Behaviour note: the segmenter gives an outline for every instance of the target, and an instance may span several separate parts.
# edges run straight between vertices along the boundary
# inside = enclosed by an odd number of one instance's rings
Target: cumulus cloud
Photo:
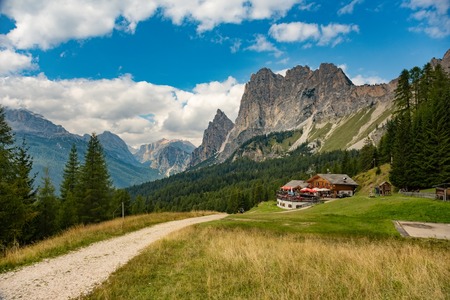
[[[327,25],[320,25],[313,23],[293,22],[289,23],[273,24],[269,30],[269,35],[279,42],[298,42],[315,41],[320,46],[330,45],[334,46],[342,42],[347,34],[354,32],[359,32],[359,27],[356,25],[350,25],[331,23]]]
[[[444,38],[450,35],[450,18],[449,16],[450,0],[406,0],[408,1],[403,1],[402,6],[410,9],[414,11],[410,17],[418,22],[418,25],[410,28],[411,31],[422,32],[433,38]]]
[[[32,1],[26,1],[4,0],[0,8],[0,12],[15,21],[15,28],[6,34],[6,38],[18,49],[40,48],[44,50],[52,48],[66,41],[73,39],[84,39],[111,34],[114,29],[134,33],[138,23],[154,16],[157,11],[164,17],[169,19],[175,24],[180,25],[187,21],[197,24],[197,32],[209,31],[221,23],[231,23],[238,24],[245,20],[258,20],[270,18],[283,17],[296,4],[303,0],[281,0],[277,1],[259,0],[219,0],[211,1],[189,0],[155,0],[151,1],[137,0],[112,0],[108,1],[88,0],[77,0],[55,1],[50,0]]]
[[[294,22],[288,23],[275,24],[271,26],[269,30],[269,34],[279,42],[302,42],[311,39],[316,40],[320,38],[320,33],[318,25],[313,23]]]
[[[129,144],[134,146],[155,141],[162,138],[187,138],[196,144],[200,144],[204,130],[219,108],[224,111],[232,120],[236,118],[244,87],[231,77],[223,82],[214,82],[197,85],[193,91],[183,91],[170,86],[156,85],[146,82],[136,82],[128,75],[114,79],[92,80],[81,79],[50,81],[44,74],[33,77],[5,77],[0,79],[0,103],[5,106],[16,108],[22,107],[43,115],[48,119],[74,133],[81,134],[95,132],[100,133],[106,130],[113,131],[123,138]]]
[[[350,3],[344,6],[340,9],[338,11],[338,15],[348,14],[352,14],[354,9],[355,5],[363,3],[363,0],[352,0]]]
[[[355,85],[359,85],[370,84],[370,85],[377,84],[386,83],[389,81],[378,76],[368,76],[366,77],[362,75],[358,75],[350,79]]]
[[[334,46],[344,41],[344,36],[352,32],[359,32],[359,27],[356,25],[348,25],[332,23],[328,25],[321,25],[321,36],[319,40],[318,45],[323,46],[330,45]]]
[[[269,41],[267,39],[264,35],[258,34],[254,40],[252,45],[246,48],[248,50],[259,52],[271,52],[273,53],[275,57],[277,57],[281,56],[283,52],[279,50],[276,46]]]
[[[0,75],[9,75],[13,74],[18,73],[24,70],[28,70],[37,68],[37,66],[33,63],[33,59],[31,55],[25,54],[17,53],[9,49],[0,50]]]

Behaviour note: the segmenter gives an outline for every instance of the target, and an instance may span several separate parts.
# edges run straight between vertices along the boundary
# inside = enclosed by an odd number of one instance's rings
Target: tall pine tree
[[[79,220],[83,223],[99,222],[111,218],[112,214],[111,208],[112,204],[112,197],[113,191],[111,182],[103,152],[103,149],[97,136],[94,132],[89,140],[87,152],[85,158],[85,163],[81,168],[79,180],[80,182],[77,191],[77,199],[79,207],[78,216],[79,214]]]
[[[11,129],[5,120],[4,109],[0,105],[0,253],[8,247],[23,241],[24,226],[30,223],[34,215],[31,207],[33,200],[33,194],[31,185],[33,180],[28,177],[31,171],[32,166],[30,157],[26,153],[26,148],[24,147],[18,149],[14,147],[14,137]]]

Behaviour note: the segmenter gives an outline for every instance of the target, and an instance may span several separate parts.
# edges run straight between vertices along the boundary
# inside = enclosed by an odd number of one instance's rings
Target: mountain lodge
[[[308,182],[311,188],[321,188],[330,189],[333,197],[337,197],[340,195],[344,194],[347,196],[353,196],[354,193],[358,185],[355,181],[346,174],[318,174],[305,181]]]

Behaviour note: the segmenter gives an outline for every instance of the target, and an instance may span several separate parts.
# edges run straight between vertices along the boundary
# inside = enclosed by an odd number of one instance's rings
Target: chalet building
[[[317,174],[306,181],[309,185],[310,188],[327,189],[331,190],[331,195],[335,197],[341,196],[345,193],[345,196],[353,196],[358,185],[355,181],[346,174]]]

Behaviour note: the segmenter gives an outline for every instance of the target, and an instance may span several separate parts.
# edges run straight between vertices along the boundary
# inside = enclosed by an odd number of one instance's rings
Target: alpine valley
[[[306,144],[317,153],[341,149],[361,149],[367,139],[376,145],[385,131],[384,125],[391,117],[394,110],[393,98],[398,78],[384,84],[355,86],[341,69],[332,64],[324,63],[315,71],[306,66],[297,66],[287,71],[284,77],[265,68],[252,75],[245,88],[240,105],[239,113],[234,123],[219,109],[204,133],[202,144],[197,148],[188,141],[165,139],[133,149],[115,134],[107,132],[97,135],[103,146],[108,167],[114,185],[119,188],[135,185],[172,175],[187,170],[245,157],[257,161],[286,156],[300,146]],[[56,186],[60,184],[63,170],[73,144],[76,145],[80,161],[82,162],[87,148],[88,135],[81,136],[70,133],[61,126],[54,124],[42,116],[24,109],[10,109],[6,108],[6,118],[16,136],[16,142],[21,143],[24,139],[33,159],[33,171],[38,173],[37,183],[42,175],[44,168],[48,168],[51,179]],[[431,65],[440,64],[445,71],[450,73],[450,50],[440,59],[432,58]]]

